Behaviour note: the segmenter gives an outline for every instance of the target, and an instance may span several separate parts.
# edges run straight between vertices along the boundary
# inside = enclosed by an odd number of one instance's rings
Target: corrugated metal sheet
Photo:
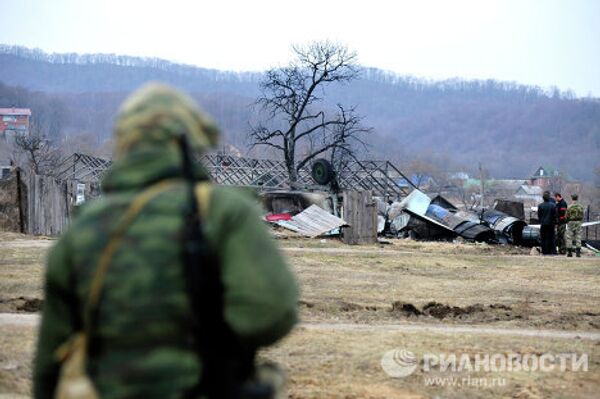
[[[281,221],[277,222],[278,225],[312,238],[318,236],[336,228],[348,225],[344,220],[329,213],[316,205],[312,205],[300,213],[292,217],[291,221]]]
[[[406,197],[401,201],[400,206],[405,209],[412,213],[416,214],[420,216],[425,216],[428,208],[432,200],[425,194],[417,189],[415,189]]]

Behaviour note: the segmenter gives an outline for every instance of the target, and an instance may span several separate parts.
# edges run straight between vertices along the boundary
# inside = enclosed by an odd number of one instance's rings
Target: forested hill
[[[387,158],[402,163],[418,154],[439,164],[451,164],[455,168],[473,169],[480,161],[497,177],[521,177],[541,165],[550,165],[563,169],[576,178],[591,180],[594,168],[600,164],[600,101],[596,99],[581,99],[557,90],[545,91],[539,88],[498,81],[468,81],[457,79],[445,81],[431,81],[387,73],[381,70],[364,68],[359,80],[327,92],[326,98],[332,105],[338,102],[357,106],[357,111],[364,116],[364,124],[374,128],[370,157]],[[250,106],[258,93],[258,83],[263,74],[225,72],[176,64],[162,60],[109,55],[47,54],[40,51],[11,46],[0,46],[0,81],[8,86],[18,86],[30,91],[42,92],[64,104],[67,116],[61,125],[64,134],[87,132],[108,139],[116,109],[127,93],[148,80],[160,80],[177,86],[191,93],[207,111],[217,119],[224,129],[227,141],[242,148],[249,121],[255,116]],[[4,86],[0,95],[0,106],[27,106],[24,91]]]

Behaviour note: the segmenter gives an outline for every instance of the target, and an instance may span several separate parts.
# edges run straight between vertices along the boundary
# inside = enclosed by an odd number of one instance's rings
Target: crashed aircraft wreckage
[[[381,197],[375,197],[377,213],[377,233],[389,236],[404,237],[431,240],[446,240],[458,237],[471,241],[526,246],[538,246],[540,239],[540,225],[528,225],[523,219],[524,214],[521,203],[508,200],[497,200],[493,208],[466,211],[460,210],[439,194],[433,199],[415,187],[401,202],[385,202]],[[313,179],[320,185],[330,184],[329,190],[319,192],[281,191],[262,193],[263,205],[269,214],[264,217],[266,221],[310,237],[340,233],[340,227],[349,226],[340,216],[344,214],[338,196],[339,188],[330,164],[325,172],[317,173],[323,165],[316,163],[313,169]],[[584,224],[590,225],[600,223],[599,221]]]
[[[442,237],[446,235],[450,237],[459,236],[469,240],[480,241],[492,241],[495,237],[494,230],[476,220],[469,217],[464,217],[470,215],[460,215],[440,206],[442,205],[433,204],[431,198],[416,188],[405,198],[400,203],[400,208],[412,216],[436,226],[447,234],[437,231],[432,232],[437,237]],[[407,225],[410,226],[410,220]],[[423,231],[422,227],[419,231]]]
[[[444,198],[439,196],[434,200],[418,189],[414,190],[400,202],[394,202],[388,205],[381,199],[377,199],[378,217],[378,234],[429,240],[447,240],[459,237],[469,241],[526,246],[538,246],[540,239],[540,225],[529,225],[521,219],[507,214],[497,209],[483,209],[472,211],[461,211]],[[348,225],[344,220],[338,217],[340,213],[334,197],[326,193],[284,192],[270,192],[263,195],[263,204],[269,213],[264,220],[309,237],[322,235],[340,234],[339,228]],[[584,226],[598,224],[600,221],[583,223]]]
[[[471,241],[528,246],[538,246],[540,239],[540,225],[529,225],[523,220],[505,213],[497,209],[483,209],[475,211],[461,211],[444,198],[438,195],[433,201],[426,194],[416,189],[399,203],[392,203],[388,209],[389,231],[393,234],[399,236],[410,235],[416,238],[429,239],[450,239],[458,236]],[[600,223],[600,221],[582,223],[584,227]]]
[[[462,211],[443,198],[439,196],[433,200],[428,196],[416,188],[405,198],[401,202],[391,204],[388,211],[390,233],[399,236],[412,236],[416,238],[437,240],[459,237],[472,241],[527,246],[534,246],[539,244],[539,226],[529,226],[525,221],[496,209],[483,209],[476,211]]]

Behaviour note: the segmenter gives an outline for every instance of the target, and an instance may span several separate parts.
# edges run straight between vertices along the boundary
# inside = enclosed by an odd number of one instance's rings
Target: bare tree
[[[484,167],[480,161],[478,165],[479,181],[479,206],[482,208],[489,206],[493,203],[493,199],[488,197],[489,192],[492,185],[491,176],[489,170]]]
[[[453,186],[453,191],[456,197],[460,201],[462,205],[465,210],[471,210],[476,208],[477,202],[477,198],[476,194],[478,193],[479,189],[478,187],[473,185],[469,186],[465,186],[465,181],[460,179],[454,179],[451,183]]]
[[[552,193],[562,193],[564,189],[567,180],[563,171],[556,171],[553,176],[551,176],[548,182],[548,190]]]
[[[40,126],[36,123],[32,121],[29,134],[17,134],[14,141],[17,150],[25,154],[27,158],[31,171],[36,174],[42,174],[50,171],[53,166],[56,165],[60,157],[59,151],[52,147],[51,143],[41,131]]]
[[[417,156],[410,161],[407,166],[407,169],[411,175],[411,181],[417,188],[422,190],[424,186],[428,186],[441,174],[441,170],[432,161],[432,156],[428,157],[429,156]]]
[[[267,121],[251,128],[250,136],[252,146],[261,145],[270,147],[283,155],[291,183],[297,182],[297,172],[315,157],[328,154],[334,159],[353,155],[354,151],[353,145],[365,143],[360,139],[361,133],[369,133],[370,129],[363,128],[360,123],[361,119],[355,112],[355,107],[346,107],[337,103],[337,109],[332,111],[323,105],[324,88],[331,83],[346,83],[358,77],[355,53],[342,46],[328,42],[316,42],[304,47],[292,47],[297,59],[288,66],[269,70],[260,85],[263,94],[256,100],[267,116]]]

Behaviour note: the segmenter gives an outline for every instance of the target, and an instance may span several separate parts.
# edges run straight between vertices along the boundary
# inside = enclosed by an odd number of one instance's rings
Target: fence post
[[[16,173],[17,195],[18,210],[19,224],[19,232],[23,234],[25,233],[24,222],[23,208],[22,199],[21,176],[21,172],[20,168],[16,168]]]
[[[589,222],[590,218],[590,205],[587,206],[587,207],[586,221]],[[586,242],[589,238],[589,225],[585,230],[585,236]]]

